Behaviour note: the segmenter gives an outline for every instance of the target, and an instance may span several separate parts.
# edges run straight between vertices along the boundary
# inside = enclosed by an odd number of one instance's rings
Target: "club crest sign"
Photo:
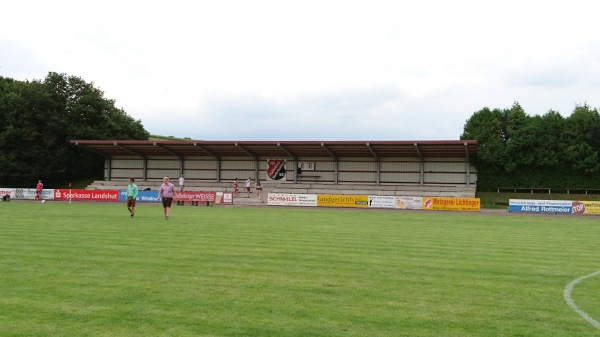
[[[286,181],[286,160],[280,159],[267,159],[267,176],[269,180],[275,180]]]

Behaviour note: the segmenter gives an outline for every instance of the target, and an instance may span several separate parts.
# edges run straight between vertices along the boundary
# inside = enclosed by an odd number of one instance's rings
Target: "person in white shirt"
[[[249,199],[250,195],[251,183],[251,178],[250,177],[246,180],[245,187],[247,192],[247,196]]]
[[[184,182],[185,180],[183,175],[181,175],[179,179],[179,183],[180,191],[183,191],[184,187]]]

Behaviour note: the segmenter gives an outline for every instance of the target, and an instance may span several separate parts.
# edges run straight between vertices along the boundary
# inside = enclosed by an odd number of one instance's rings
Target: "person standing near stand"
[[[234,190],[233,193],[233,197],[237,197],[238,195],[239,187],[239,183],[238,178],[235,178],[233,185]]]
[[[181,175],[179,179],[179,183],[180,191],[183,191],[184,188],[184,184],[185,180],[183,175]]]
[[[262,190],[262,185],[259,179],[257,178],[255,183],[255,187],[257,195],[257,197],[260,201]]]
[[[250,197],[251,183],[251,179],[250,177],[246,180],[245,185],[245,187],[247,192],[247,196],[248,198]]]
[[[132,217],[134,217],[135,213],[136,199],[138,195],[138,188],[136,184],[134,183],[135,179],[134,178],[130,178],[126,193],[127,201],[127,209],[129,210],[131,218]]]
[[[41,180],[38,180],[35,191],[36,191],[35,198],[35,200],[40,200],[43,188],[43,182],[42,184]]]
[[[175,193],[175,187],[170,181],[168,177],[163,177],[163,184],[161,184],[158,195],[159,199],[162,197],[162,202],[164,210],[165,220],[168,220],[170,216],[171,206]]]

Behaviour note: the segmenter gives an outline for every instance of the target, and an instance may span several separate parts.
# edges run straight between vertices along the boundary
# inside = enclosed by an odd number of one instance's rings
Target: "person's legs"
[[[170,211],[172,200],[172,198],[163,198],[163,202],[164,210],[165,220],[168,220],[170,215]]]

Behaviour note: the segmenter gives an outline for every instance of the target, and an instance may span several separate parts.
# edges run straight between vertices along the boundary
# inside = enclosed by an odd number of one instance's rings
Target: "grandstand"
[[[129,177],[134,177],[139,188],[157,190],[163,176],[170,176],[174,183],[181,174],[186,178],[185,189],[191,191],[232,191],[234,178],[239,178],[241,191],[243,192],[244,182],[249,176],[253,181],[258,177],[263,183],[264,193],[358,194],[408,196],[475,197],[477,174],[474,164],[477,154],[477,145],[475,140],[453,141],[298,141],[274,142],[264,141],[246,142],[224,141],[206,141],[74,140],[70,143],[101,155],[105,157],[104,179],[90,184],[87,189],[123,189]],[[275,160],[283,168],[276,180],[271,178],[272,164]]]

